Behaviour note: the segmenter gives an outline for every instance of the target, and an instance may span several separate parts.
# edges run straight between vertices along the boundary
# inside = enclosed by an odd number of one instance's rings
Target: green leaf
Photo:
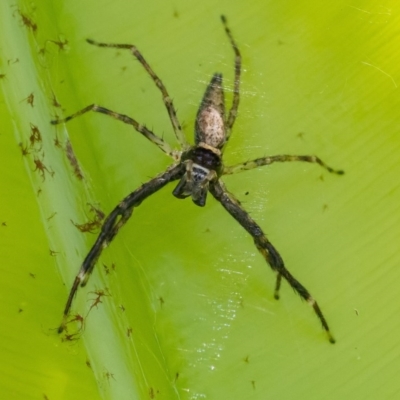
[[[2,282],[0,390],[4,398],[93,399],[141,399],[390,398],[400,391],[396,378],[398,353],[397,283],[399,276],[399,166],[397,20],[398,5],[361,0],[351,4],[344,2],[174,2],[49,2],[0,2],[0,114],[1,178],[0,249]],[[156,86],[130,53],[88,46],[86,38],[113,43],[131,43],[137,46],[166,85],[190,140],[198,104],[213,72],[223,72],[229,105],[233,80],[233,53],[218,16],[225,14],[244,58],[239,116],[224,158],[227,165],[273,154],[316,154],[333,167],[347,171],[343,178],[328,173],[316,166],[290,162],[223,178],[225,182],[279,250],[289,270],[304,284],[318,301],[338,342],[330,346],[312,310],[284,282],[279,303],[273,299],[274,276],[244,230],[210,197],[204,210],[171,196],[171,185],[142,204],[100,259],[86,287],[79,290],[70,319],[84,317],[84,324],[69,323],[67,336],[56,333],[71,284],[96,235],[79,231],[76,226],[94,219],[93,207],[107,214],[124,196],[167,167],[171,161],[130,127],[105,116],[91,112],[65,125],[50,126],[50,119],[66,116],[93,103],[130,115],[176,146],[170,122]],[[107,294],[92,308],[101,289]]]

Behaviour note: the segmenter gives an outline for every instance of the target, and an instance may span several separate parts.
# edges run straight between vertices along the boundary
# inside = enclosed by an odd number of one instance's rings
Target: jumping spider
[[[108,245],[131,216],[134,208],[140,205],[147,198],[152,195],[172,181],[180,180],[172,193],[176,198],[183,199],[190,196],[195,205],[204,207],[208,191],[244,229],[253,237],[256,247],[277,275],[274,296],[278,300],[281,281],[283,277],[297,293],[312,306],[331,343],[335,342],[324,316],[316,301],[302,284],[287,270],[279,253],[267,238],[260,227],[249,215],[234,196],[227,191],[220,177],[256,168],[276,162],[299,161],[319,164],[329,172],[341,175],[344,171],[331,168],[316,156],[302,155],[279,155],[260,158],[240,164],[229,166],[223,164],[222,155],[229,140],[238,111],[241,68],[241,57],[240,52],[229,28],[225,17],[221,16],[222,23],[235,55],[235,70],[232,106],[226,116],[221,73],[214,74],[206,90],[197,113],[195,124],[195,145],[190,145],[187,141],[177,117],[175,108],[165,86],[135,46],[127,44],[115,44],[101,43],[87,38],[89,44],[100,47],[129,50],[142,65],[160,91],[176,137],[181,146],[181,150],[174,150],[161,138],[146,127],[130,117],[93,104],[65,118],[51,121],[52,125],[63,123],[91,111],[102,113],[133,126],[136,131],[140,133],[173,159],[173,163],[167,170],[144,184],[124,198],[109,215],[103,224],[97,240],[84,260],[71,288],[64,311],[63,319],[58,331],[64,330],[73,299],[78,287],[85,285],[103,249]]]

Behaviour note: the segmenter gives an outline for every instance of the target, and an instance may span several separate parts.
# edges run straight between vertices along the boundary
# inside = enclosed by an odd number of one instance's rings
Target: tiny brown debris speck
[[[66,333],[62,339],[60,340],[63,342],[71,342],[79,340],[80,336],[78,332],[71,334]]]
[[[72,316],[72,317],[68,322],[68,323],[77,322],[80,324],[78,331],[80,331],[84,330],[84,317],[79,314],[76,314]]]
[[[54,215],[57,215],[57,212],[53,212],[47,219],[47,221],[49,221],[56,216]]]
[[[110,385],[110,381],[112,378],[115,382],[116,380],[114,375],[115,374],[111,372],[106,370],[103,374],[104,377],[108,382]]]
[[[85,223],[81,224],[75,223],[75,222],[71,220],[72,223],[82,232],[95,233],[100,228],[105,215],[100,209],[88,203],[90,209],[89,211],[94,214],[94,218]]]
[[[29,145],[24,145],[21,143],[23,142],[19,143],[19,146],[21,150],[22,156],[26,156],[26,155],[30,154],[30,150],[28,146]]]
[[[105,290],[100,289],[89,293],[94,294],[97,296],[93,299],[91,299],[92,303],[86,316],[87,317],[94,307],[97,307],[101,302],[102,304],[102,298],[111,296],[111,294],[109,292],[108,288],[103,289]]]
[[[57,108],[61,108],[61,104],[59,103],[58,102],[54,93],[53,91],[51,99],[52,103],[53,106]]]
[[[93,212],[98,220],[103,220],[105,217],[105,213],[99,208],[90,203],[87,203],[87,204],[90,208],[90,212]]]
[[[69,161],[73,169],[74,173],[74,174],[77,178],[81,180],[84,178],[83,175],[82,171],[79,164],[74,152],[70,141],[68,140],[66,143],[66,154]]]
[[[59,40],[48,40],[48,42],[55,44],[59,49],[60,51],[65,50],[65,49],[68,44],[68,40],[66,39],[62,40],[64,39],[59,38]]]
[[[33,20],[33,19],[19,9],[16,10],[21,18],[21,21],[25,27],[26,27],[34,33],[36,33],[37,29],[38,28],[36,23]]]
[[[39,149],[41,148],[42,144],[42,138],[41,133],[38,127],[32,123],[30,123],[31,133],[29,137],[30,147],[31,148],[33,148],[37,145],[35,144],[39,144]]]
[[[16,59],[11,59],[7,60],[7,64],[9,65],[14,64],[20,61],[19,60],[18,58],[14,58]]]
[[[58,148],[62,148],[62,145],[57,136],[55,136],[57,137],[53,139],[54,143],[54,145]]]
[[[28,97],[22,100],[22,101],[26,101],[28,105],[29,104],[33,109],[34,105],[34,93],[31,93]]]

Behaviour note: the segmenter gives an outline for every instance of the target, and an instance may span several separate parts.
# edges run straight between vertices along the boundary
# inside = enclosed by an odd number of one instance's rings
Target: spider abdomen
[[[224,122],[221,114],[212,106],[208,106],[203,109],[197,120],[197,124],[201,132],[204,139],[203,141],[209,145],[216,148],[220,147],[224,143],[225,135],[224,126]]]
[[[218,149],[222,148],[226,140],[226,135],[224,115],[225,111],[224,98],[224,94],[222,86],[222,74],[216,73],[212,78],[206,90],[196,117],[195,130],[195,141],[197,145],[202,142],[212,147]]]

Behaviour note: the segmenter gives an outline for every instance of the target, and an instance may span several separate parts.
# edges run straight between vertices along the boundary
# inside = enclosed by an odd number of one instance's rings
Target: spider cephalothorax
[[[195,122],[195,143],[193,147],[188,144],[179,122],[171,99],[164,85],[134,45],[100,43],[88,39],[89,43],[96,46],[129,50],[143,66],[160,91],[176,137],[181,146],[181,150],[174,150],[161,138],[134,119],[94,104],[90,105],[68,117],[52,121],[53,125],[66,122],[89,111],[102,113],[133,126],[135,130],[152,142],[173,159],[174,163],[164,172],[147,182],[124,198],[109,215],[104,222],[97,240],[85,258],[71,289],[64,311],[64,317],[59,332],[65,329],[72,302],[79,285],[84,286],[102,251],[117,234],[119,230],[130,218],[135,207],[139,206],[144,200],[171,182],[179,179],[179,181],[173,192],[174,196],[181,199],[191,196],[194,203],[199,206],[205,206],[208,191],[252,237],[258,250],[277,275],[274,297],[278,299],[282,276],[296,292],[312,306],[324,329],[330,342],[334,344],[334,339],[330,332],[328,325],[317,303],[304,286],[291,275],[278,252],[265,235],[260,227],[250,216],[232,194],[227,191],[221,179],[222,176],[248,170],[278,162],[297,161],[317,163],[331,173],[344,174],[342,170],[334,170],[316,156],[302,155],[279,155],[264,157],[233,166],[224,166],[222,159],[223,150],[229,139],[237,114],[239,102],[239,92],[241,68],[241,55],[227,24],[226,18],[222,15],[221,19],[235,55],[235,73],[233,89],[233,104],[226,116],[222,79],[222,75],[218,73],[214,74],[204,94]]]
[[[208,86],[198,111],[195,124],[195,146],[182,155],[181,161],[185,163],[186,167],[186,171],[173,193],[177,198],[184,198],[191,196],[194,203],[199,206],[204,206],[206,202],[206,198],[209,187],[209,183],[220,176],[222,172],[222,168],[221,149],[226,142],[225,119],[225,108],[221,74],[215,74]]]

